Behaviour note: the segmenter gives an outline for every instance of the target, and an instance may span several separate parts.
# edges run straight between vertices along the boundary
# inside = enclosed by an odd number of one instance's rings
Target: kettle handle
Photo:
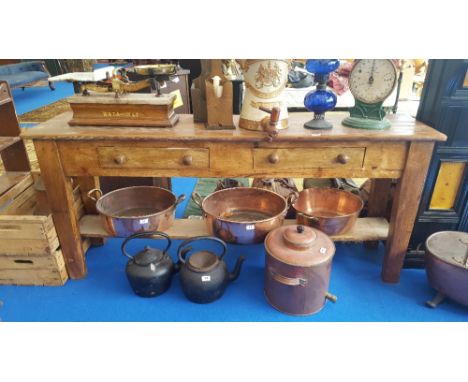
[[[166,247],[163,251],[165,254],[171,245],[171,241],[170,237],[166,234],[162,232],[156,231],[152,232],[142,232],[136,233],[126,238],[122,244],[121,249],[122,253],[127,257],[130,259],[133,259],[133,256],[129,255],[125,249],[125,248],[129,241],[139,237],[144,237],[159,236],[163,237],[168,240],[166,241],[168,242]]]
[[[227,250],[227,246],[225,242],[222,240],[216,237],[212,236],[198,236],[186,240],[182,242],[179,246],[178,251],[178,257],[181,262],[185,264],[186,259],[185,258],[187,252],[192,248],[188,248],[188,249],[184,251],[184,247],[185,247],[190,243],[201,240],[210,240],[215,241],[222,245],[223,246],[223,250],[221,254],[220,256],[219,254],[219,259],[223,258]]]

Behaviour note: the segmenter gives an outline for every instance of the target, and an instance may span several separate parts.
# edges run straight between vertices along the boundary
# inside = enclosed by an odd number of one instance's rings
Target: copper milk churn
[[[272,306],[281,312],[293,315],[308,315],[316,313],[322,309],[327,299],[336,302],[336,297],[328,292],[332,261],[335,251],[335,245],[328,236],[322,232],[310,227],[299,225],[290,225],[278,228],[270,232],[265,239],[266,256],[265,273],[265,297]]]
[[[288,127],[288,116],[286,104],[283,100],[283,91],[286,85],[288,76],[289,60],[265,59],[249,59],[242,62],[242,66],[244,71],[245,94],[240,116],[239,127],[250,130],[255,130],[269,132],[269,129],[273,129],[275,134],[279,130],[284,129]]]

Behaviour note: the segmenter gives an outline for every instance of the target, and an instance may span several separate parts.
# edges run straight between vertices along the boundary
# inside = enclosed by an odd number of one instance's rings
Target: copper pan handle
[[[277,273],[272,269],[269,269],[270,274],[274,280],[282,284],[290,286],[301,286],[305,287],[307,284],[307,280],[302,278],[292,278],[281,275]]]
[[[186,198],[185,194],[181,194],[176,200],[175,205],[176,206],[183,202]]]
[[[292,205],[296,202],[299,196],[299,193],[295,191],[291,191],[291,192],[287,198],[287,206],[288,210],[290,209]]]
[[[203,198],[197,192],[193,192],[191,195],[191,199],[199,208],[203,210],[202,206]]]
[[[315,223],[319,223],[319,218],[317,217],[308,215],[298,211],[296,211],[296,215],[299,216],[303,217],[305,220],[314,222]]]
[[[95,202],[96,202],[102,197],[103,193],[99,188],[96,188],[89,190],[87,194],[88,198],[89,198]],[[99,196],[97,198],[93,196],[94,193],[99,194]]]

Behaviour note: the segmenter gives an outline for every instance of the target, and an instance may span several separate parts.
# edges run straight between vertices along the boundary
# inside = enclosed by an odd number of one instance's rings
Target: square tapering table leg
[[[407,162],[402,177],[399,179],[393,203],[389,231],[389,235],[386,244],[386,248],[382,272],[382,281],[390,283],[398,283],[400,279],[400,273],[417,213],[424,185],[434,146],[434,142],[412,142],[409,148]]]
[[[63,170],[57,145],[54,141],[42,141],[38,140],[34,142],[42,177],[45,186],[50,207],[52,212],[54,224],[56,229],[69,276],[74,279],[82,278],[86,276],[87,272],[78,221],[78,217],[77,212],[74,207],[74,199],[71,178],[65,176]]]

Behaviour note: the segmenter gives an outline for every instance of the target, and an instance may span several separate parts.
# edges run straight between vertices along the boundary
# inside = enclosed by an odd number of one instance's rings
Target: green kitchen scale
[[[393,91],[397,82],[397,70],[392,60],[386,59],[361,59],[356,61],[349,75],[349,88],[355,99],[355,106],[350,109],[350,116],[344,119],[341,123],[349,127],[365,129],[380,130],[389,128],[391,124],[389,120],[385,118],[386,113],[383,108],[383,102]]]

